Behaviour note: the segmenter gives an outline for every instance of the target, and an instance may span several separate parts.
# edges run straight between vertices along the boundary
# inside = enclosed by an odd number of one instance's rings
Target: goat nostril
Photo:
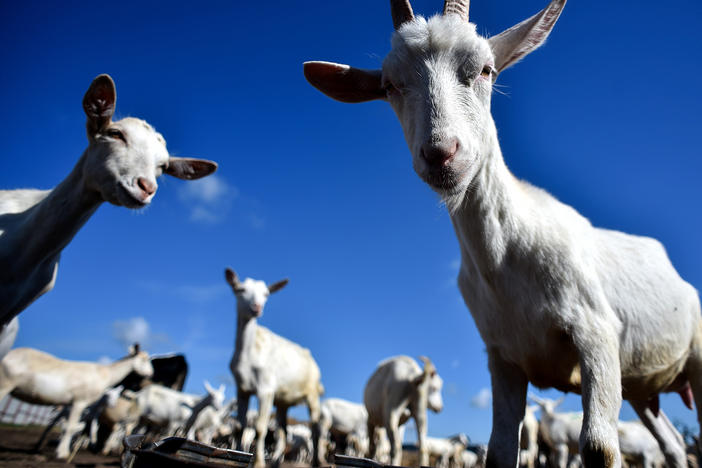
[[[149,196],[154,194],[156,190],[156,184],[143,177],[137,177],[137,184],[140,189]]]

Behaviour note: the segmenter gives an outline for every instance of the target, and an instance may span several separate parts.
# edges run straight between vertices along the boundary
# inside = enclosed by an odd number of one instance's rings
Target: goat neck
[[[58,255],[102,203],[102,199],[98,192],[87,190],[83,177],[83,166],[85,158],[85,153],[70,174],[39,203],[31,208],[19,231],[12,233],[13,241],[22,242],[23,248],[16,251],[17,257],[15,261],[18,268],[26,268],[37,264],[47,258]],[[23,274],[28,272],[23,270],[15,270],[17,274]]]
[[[254,344],[257,326],[257,319],[249,314],[243,313],[239,310],[240,305],[237,305],[237,320],[234,355],[234,360],[238,362],[246,354],[250,353]]]
[[[488,155],[482,159],[482,164],[467,190],[456,201],[446,200],[450,208],[450,216],[460,244],[463,261],[469,261],[484,276],[499,269],[510,242],[524,235],[525,224],[521,222],[518,205],[526,203],[524,194],[520,194],[521,189],[518,182],[505,165],[496,135],[492,137],[493,142]]]

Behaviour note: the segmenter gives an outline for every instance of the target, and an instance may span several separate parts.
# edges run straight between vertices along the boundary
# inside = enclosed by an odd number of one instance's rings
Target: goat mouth
[[[459,188],[460,182],[459,178],[455,171],[445,166],[441,167],[435,168],[430,168],[422,174],[423,180],[433,188],[438,191],[446,193],[453,193]]]

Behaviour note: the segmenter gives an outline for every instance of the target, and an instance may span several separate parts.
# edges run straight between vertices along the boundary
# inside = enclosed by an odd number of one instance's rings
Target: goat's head
[[[414,381],[421,399],[426,394],[427,408],[436,413],[440,413],[443,408],[443,402],[441,393],[443,385],[443,381],[432,362],[425,356],[418,357],[424,364],[424,368],[421,374]]]
[[[377,99],[388,100],[398,116],[413,158],[413,166],[418,175],[445,199],[463,194],[491,152],[496,136],[490,110],[490,100],[493,84],[499,73],[542,44],[550,32],[567,0],[553,0],[543,11],[496,36],[486,39],[479,36],[474,25],[468,22],[468,0],[446,0],[443,15],[429,18],[415,17],[408,0],[390,0],[395,31],[392,38],[392,49],[383,61],[382,70],[364,70],[327,62],[307,62],[304,66],[305,75],[310,83],[332,98],[345,102],[359,102]]]
[[[262,281],[248,278],[241,282],[236,273],[230,268],[226,268],[225,273],[225,277],[232,289],[236,297],[237,303],[237,312],[245,318],[256,318],[262,315],[264,305],[268,299],[269,295],[278,291],[288,284],[289,280],[285,279],[269,285]]]
[[[204,386],[206,391],[211,398],[211,404],[215,409],[220,410],[223,408],[225,396],[225,385],[221,384],[218,389],[213,388],[207,380],[204,380]]]
[[[565,397],[562,397],[557,400],[554,400],[546,398],[541,398],[534,395],[529,395],[529,399],[536,403],[541,410],[543,414],[548,415],[552,415],[555,413],[555,409],[559,406],[564,402]]]
[[[147,352],[140,350],[140,347],[138,343],[134,343],[136,344],[130,347],[130,357],[132,361],[133,370],[138,374],[144,377],[150,377],[153,375],[154,371],[150,358]]]
[[[217,169],[216,163],[199,159],[171,157],[167,151],[165,139],[145,121],[134,118],[125,118],[116,122],[112,121],[116,100],[116,92],[114,83],[110,76],[104,74],[95,78],[84,96],[83,107],[87,117],[87,136],[90,144],[85,154],[84,176],[87,188],[98,193],[102,199],[116,205],[132,208],[144,207],[150,203],[158,187],[156,179],[163,173],[182,179],[196,179],[209,175]]]

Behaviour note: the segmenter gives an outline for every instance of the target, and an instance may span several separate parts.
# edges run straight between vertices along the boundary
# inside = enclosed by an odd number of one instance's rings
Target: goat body
[[[271,406],[276,405],[276,417],[278,425],[278,445],[273,458],[279,460],[283,455],[288,407],[302,403],[308,406],[311,424],[314,431],[315,462],[319,462],[317,450],[319,442],[318,425],[320,410],[319,396],[324,392],[319,368],[309,350],[286,339],[257,324],[257,319],[263,312],[263,308],[270,294],[279,290],[287,284],[287,279],[270,285],[248,278],[240,282],[234,270],[226,269],[225,276],[236,297],[237,305],[237,324],[235,348],[230,367],[237,386],[237,416],[242,429],[246,427],[246,417],[250,397],[255,394],[259,403],[259,411],[255,426],[258,437],[255,452],[255,467],[264,466],[264,446]],[[241,446],[241,433],[237,440]]]
[[[71,405],[67,423],[64,428],[56,453],[57,458],[68,458],[71,438],[80,428],[79,420],[84,409],[103,395],[108,388],[119,382],[128,374],[133,371],[146,376],[152,375],[153,371],[148,355],[135,349],[128,357],[107,365],[93,363],[61,360],[47,353],[30,348],[17,348],[10,351],[0,362],[0,400],[9,394],[25,402],[43,405]]]
[[[385,429],[390,443],[391,464],[400,466],[402,459],[402,442],[399,429],[411,416],[416,422],[419,456],[419,465],[424,466],[428,464],[428,454],[425,442],[427,432],[426,413],[427,409],[437,412],[441,411],[443,404],[441,390],[443,383],[432,363],[425,357],[420,358],[425,362],[424,370],[409,356],[395,356],[382,361],[368,380],[364,390],[364,402],[368,415],[368,435],[375,434],[375,429],[381,427]],[[370,457],[377,457],[376,450],[375,436],[370,441]]]
[[[387,99],[400,119],[417,174],[441,196],[450,212],[462,255],[458,286],[486,346],[492,383],[494,423],[489,445],[488,464],[514,468],[519,454],[519,426],[524,414],[527,384],[581,393],[585,416],[579,442],[585,466],[620,466],[616,421],[623,397],[629,400],[641,419],[659,441],[670,466],[685,467],[685,453],[656,409],[659,392],[680,391],[689,405],[688,379],[697,404],[699,418],[702,422],[702,327],[699,298],[694,288],[679,277],[659,241],[593,227],[587,219],[546,192],[514,177],[504,163],[490,109],[491,88],[499,73],[542,44],[559,18],[566,0],[553,0],[543,11],[488,40],[477,35],[468,18],[468,1],[446,0],[443,15],[430,18],[415,17],[408,1],[391,1],[395,28],[391,49],[380,70],[367,71],[325,62],[306,62],[305,75],[312,84],[335,99],[347,102]]]
[[[319,424],[320,428],[320,445],[319,449],[320,459],[325,460],[327,438],[342,442],[345,455],[358,456],[364,456],[368,449],[367,421],[368,415],[364,405],[337,398],[327,398],[321,402],[321,412]],[[337,444],[337,454],[340,448]]]

